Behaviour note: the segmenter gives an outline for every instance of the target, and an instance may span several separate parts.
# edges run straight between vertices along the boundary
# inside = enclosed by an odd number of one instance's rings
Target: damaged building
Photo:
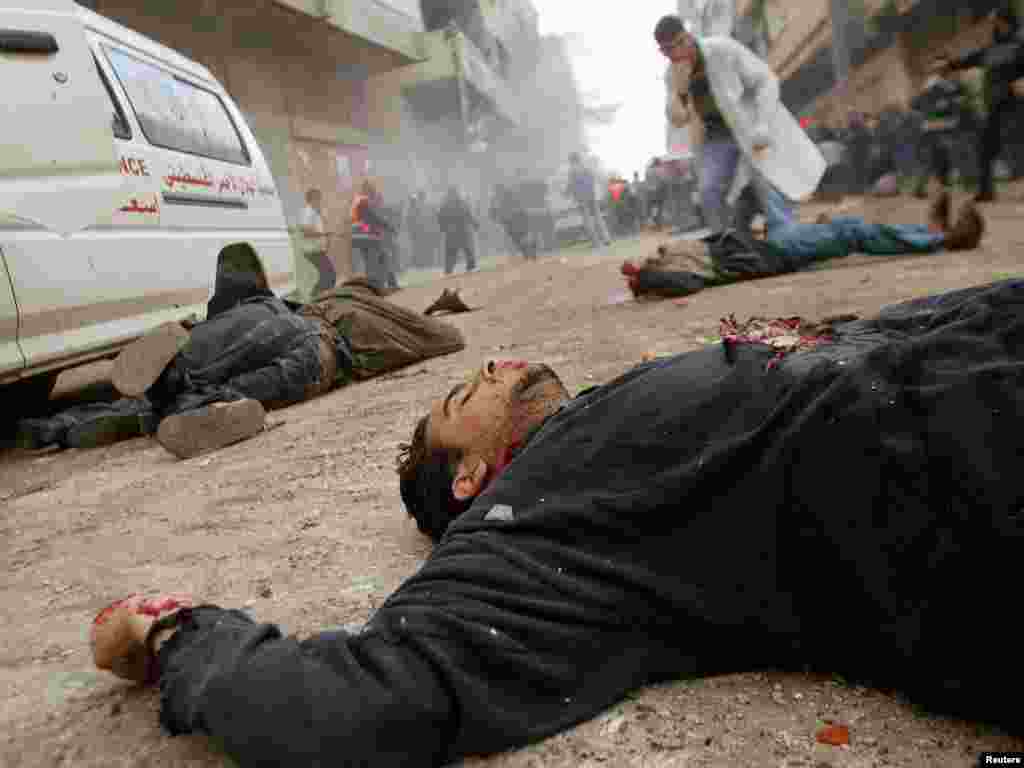
[[[537,12],[529,0],[423,0],[420,4],[424,28],[425,61],[375,76],[371,81],[390,93],[397,81],[401,93],[399,138],[394,142],[382,142],[371,149],[373,175],[380,179],[389,197],[404,196],[420,190],[435,204],[450,184],[459,187],[482,215],[487,210],[494,185],[522,178],[545,179],[557,173],[569,153],[583,148],[583,110],[568,53],[562,38],[540,35]]]
[[[425,189],[436,199],[445,185],[457,182],[472,197],[485,194],[496,170],[527,166],[538,173],[581,142],[579,99],[567,59],[545,54],[559,47],[539,36],[537,14],[529,0],[249,0],[245,5],[222,0],[77,0],[80,4],[183,53],[207,67],[225,86],[246,115],[275,177],[289,225],[296,234],[305,192],[312,187],[323,189],[326,227],[340,236],[331,239],[330,252],[342,275],[353,272],[349,211],[354,188],[367,175],[379,181],[387,203],[399,206],[414,189]],[[304,258],[295,259],[297,283],[306,290],[317,278]]]

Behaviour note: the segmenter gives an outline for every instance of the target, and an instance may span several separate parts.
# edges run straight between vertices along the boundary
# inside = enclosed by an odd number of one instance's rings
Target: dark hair
[[[657,23],[654,30],[654,35],[656,42],[663,45],[672,42],[680,33],[686,31],[682,21],[678,15],[665,15]]]
[[[458,453],[441,449],[428,449],[426,438],[429,422],[429,415],[423,417],[416,425],[410,443],[400,444],[397,471],[400,477],[400,495],[408,513],[416,522],[419,530],[436,541],[440,540],[451,522],[470,508],[473,499],[461,501],[456,499],[452,491],[456,468],[462,457]]]

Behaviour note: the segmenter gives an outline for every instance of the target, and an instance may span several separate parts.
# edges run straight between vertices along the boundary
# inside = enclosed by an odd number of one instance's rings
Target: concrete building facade
[[[381,177],[388,197],[404,196],[421,189],[435,204],[450,184],[458,187],[485,211],[495,184],[515,178],[520,172],[538,178],[554,173],[569,152],[582,147],[582,109],[567,49],[562,40],[540,36],[537,12],[529,0],[422,0],[424,61],[373,77],[370,85],[391,92],[396,84],[402,95],[400,141],[381,143],[371,153],[374,174]]]
[[[845,91],[836,85],[832,48],[833,31],[829,0],[767,0],[766,14],[769,33],[768,61],[783,82],[782,98],[792,111],[826,124],[843,125],[851,111],[876,114],[889,107],[905,109],[926,80],[931,62],[942,53],[957,55],[992,39],[987,14],[999,4],[999,0],[852,0],[848,7],[851,22],[846,34],[851,54],[851,67]],[[749,16],[753,0],[737,0],[738,15]]]

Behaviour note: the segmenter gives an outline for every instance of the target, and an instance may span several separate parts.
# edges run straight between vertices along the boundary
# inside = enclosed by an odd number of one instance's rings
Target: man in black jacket
[[[780,349],[735,332],[716,346],[652,361],[572,398],[550,368],[518,362],[489,362],[435,403],[401,454],[400,490],[408,511],[438,544],[421,569],[384,602],[360,632],[326,631],[300,641],[244,614],[175,597],[121,600],[96,617],[91,636],[96,664],[131,680],[160,680],[162,724],[172,733],[209,733],[242,766],[433,766],[538,740],[596,715],[634,689],[659,680],[760,667],[811,668],[903,690],[921,704],[1022,729],[1018,696],[1024,681],[1017,634],[1001,623],[1008,610],[1004,586],[1019,582],[1024,486],[1018,448],[1024,423],[1024,280],[961,290],[889,307],[873,319],[838,324],[778,362]]]
[[[953,151],[964,132],[971,128],[971,113],[965,88],[958,80],[932,76],[927,82],[922,92],[911,101],[911,108],[923,117],[919,150],[922,168],[915,191],[917,197],[927,197],[927,182],[933,175],[945,189],[950,187]]]
[[[454,186],[450,187],[438,213],[438,223],[445,240],[445,275],[452,275],[460,251],[465,253],[467,273],[477,269],[474,245],[474,231],[478,228],[478,224],[469,207],[459,194],[458,190]]]
[[[988,100],[988,114],[979,138],[980,182],[976,202],[990,202],[995,199],[993,166],[1002,149],[1002,131],[1004,122],[1013,116],[1017,103],[1024,95],[1024,42],[1020,35],[1020,18],[1012,5],[1008,4],[993,13],[993,44],[955,59],[943,58],[938,61],[938,72],[944,73],[977,67],[985,68],[985,81]]]

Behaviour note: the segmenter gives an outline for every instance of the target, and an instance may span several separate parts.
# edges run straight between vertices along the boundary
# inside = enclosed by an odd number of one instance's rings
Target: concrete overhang
[[[389,51],[398,58],[401,64],[412,64],[424,61],[426,57],[423,38],[424,33],[421,19],[402,10],[395,6],[409,3],[390,3],[383,0],[274,0],[277,4],[322,21],[352,36]]]

